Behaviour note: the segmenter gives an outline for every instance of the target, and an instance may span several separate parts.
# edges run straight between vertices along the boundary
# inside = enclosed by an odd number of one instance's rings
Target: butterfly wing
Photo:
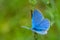
[[[36,26],[38,27],[33,28],[33,32],[34,31],[40,34],[47,34],[47,30],[48,31],[50,27],[50,23],[48,19],[44,19],[41,23]]]
[[[40,29],[47,30],[50,28],[50,21],[48,19],[44,19],[40,24]]]
[[[36,25],[40,23],[43,19],[44,18],[41,13],[37,10],[34,10],[33,14],[32,15],[32,28],[36,27]]]

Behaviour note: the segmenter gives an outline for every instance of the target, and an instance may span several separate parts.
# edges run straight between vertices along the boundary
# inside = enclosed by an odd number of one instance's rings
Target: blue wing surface
[[[50,21],[47,19],[45,19],[39,24],[40,26],[39,25],[40,29],[47,30],[50,28]]]
[[[33,30],[40,31],[44,31],[49,29],[50,25],[50,23],[48,19],[44,19],[40,24],[34,26],[36,27],[32,28]]]
[[[32,30],[40,34],[47,34],[47,32],[50,27],[50,23],[48,19],[44,19],[40,24],[36,25],[36,27],[32,28]]]
[[[36,25],[40,23],[43,19],[44,18],[42,14],[37,10],[34,10],[33,14],[32,15],[32,28],[36,27]]]

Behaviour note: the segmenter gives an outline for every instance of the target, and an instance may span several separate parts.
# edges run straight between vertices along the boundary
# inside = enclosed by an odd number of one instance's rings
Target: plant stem
[[[34,40],[38,40],[37,37],[37,33],[35,31],[34,33]]]

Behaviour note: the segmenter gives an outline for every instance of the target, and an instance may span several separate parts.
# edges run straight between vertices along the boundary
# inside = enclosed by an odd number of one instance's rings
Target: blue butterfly
[[[44,18],[45,17],[41,14],[42,13],[37,10],[34,10],[33,14],[32,15],[32,31],[33,31],[39,34],[47,34],[48,29],[49,31],[50,25],[50,21],[49,20]]]
[[[37,33],[40,34],[44,34],[42,35],[47,34],[48,29],[49,31],[50,25],[50,21],[49,20],[44,18],[45,17],[41,14],[42,13],[37,10],[34,10],[33,14],[32,15],[32,28],[31,29],[25,26],[22,27],[25,28],[32,30],[32,31]]]

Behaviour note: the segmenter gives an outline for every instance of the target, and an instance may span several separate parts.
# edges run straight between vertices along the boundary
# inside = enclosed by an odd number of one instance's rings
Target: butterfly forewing
[[[43,20],[43,16],[42,15],[38,10],[34,10],[33,14],[32,15],[32,27],[36,27],[36,25],[37,25]]]

